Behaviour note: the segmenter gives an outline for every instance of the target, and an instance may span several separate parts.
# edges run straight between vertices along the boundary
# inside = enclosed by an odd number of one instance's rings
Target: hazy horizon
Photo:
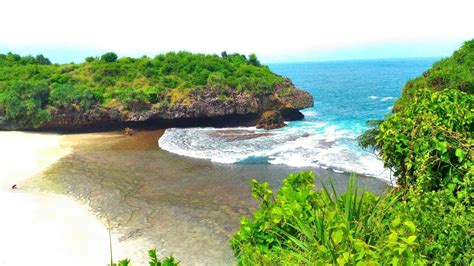
[[[410,0],[386,1],[367,0],[353,1],[276,0],[271,2],[265,1],[239,0],[217,1],[210,0],[194,1],[186,0],[166,1],[137,0],[132,3],[124,0],[80,1],[46,0],[42,1],[26,0],[7,0],[1,2],[4,12],[0,18],[0,40],[0,53],[12,52],[24,55],[44,54],[54,62],[82,62],[86,56],[97,56],[109,51],[114,51],[120,56],[152,56],[170,51],[186,51],[210,54],[219,54],[223,51],[245,54],[255,53],[264,64],[272,63],[392,58],[447,57],[465,41],[474,38],[471,12],[474,8],[474,2],[467,0],[440,1]]]
[[[383,45],[372,52],[361,54],[350,54],[357,49],[351,48],[345,50],[315,51],[307,56],[281,56],[274,58],[268,58],[262,57],[256,54],[261,62],[266,65],[277,64],[294,64],[315,63],[353,61],[378,60],[414,60],[418,59],[443,58],[451,55],[455,50],[461,46],[463,42],[460,42],[460,45],[453,45],[454,49],[448,46],[443,49],[437,49],[438,53],[433,53],[420,56],[412,51],[401,53],[390,53],[382,56],[379,51],[384,49]],[[49,48],[44,49],[40,48],[26,48],[14,49],[0,47],[0,54],[12,53],[24,56],[30,55],[35,56],[41,54],[50,59],[54,63],[62,64],[69,63],[80,63],[84,62],[86,57],[98,57],[107,52],[115,52],[111,50],[97,51],[87,51],[71,48],[57,48],[53,49]],[[168,51],[159,51],[155,53],[147,53],[123,54],[117,53],[119,57],[127,57],[138,58],[142,56],[147,56],[151,58],[157,55],[169,52],[178,52],[187,50],[172,50]],[[210,53],[203,53],[220,55],[222,52]],[[235,51],[222,50],[232,54]],[[202,53],[198,51],[188,51],[186,52]],[[364,48],[368,50],[372,48]],[[357,47],[361,49],[364,47]],[[239,53],[237,50],[235,53]]]

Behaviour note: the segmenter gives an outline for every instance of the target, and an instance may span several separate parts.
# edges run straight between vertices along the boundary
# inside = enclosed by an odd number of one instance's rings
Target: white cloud
[[[401,43],[427,41],[438,42],[474,38],[473,16],[474,0],[429,1],[405,0],[311,1],[295,0],[289,1],[247,0],[225,1],[199,0],[179,0],[167,1],[135,0],[131,1],[87,0],[74,1],[56,0],[2,0],[0,4],[0,44],[11,46],[39,46],[70,47],[91,50],[114,50],[121,54],[134,54],[153,53],[174,50],[187,50],[196,52],[217,53],[223,50],[246,53],[254,52],[266,58],[362,45],[382,43]]]

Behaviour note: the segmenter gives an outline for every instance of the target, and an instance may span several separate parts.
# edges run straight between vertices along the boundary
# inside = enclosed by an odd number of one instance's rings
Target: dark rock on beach
[[[136,134],[137,132],[137,131],[131,128],[127,127],[124,130],[124,135],[127,136],[132,136]]]
[[[280,128],[284,127],[285,125],[283,117],[280,112],[276,111],[267,111],[262,114],[261,118],[255,127],[268,130]]]

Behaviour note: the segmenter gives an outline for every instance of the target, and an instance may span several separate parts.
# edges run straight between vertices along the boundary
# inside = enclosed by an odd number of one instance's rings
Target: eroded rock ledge
[[[270,95],[255,96],[250,92],[241,92],[234,90],[228,91],[228,97],[220,97],[221,91],[209,89],[199,89],[191,90],[187,97],[182,100],[171,105],[160,105],[143,107],[136,110],[126,110],[122,107],[105,108],[97,106],[87,111],[81,111],[74,109],[55,109],[51,111],[51,120],[37,128],[5,119],[0,113],[0,130],[39,130],[62,131],[96,131],[109,130],[129,126],[134,128],[147,127],[165,128],[170,127],[207,126],[234,126],[241,125],[252,126],[257,124],[262,114],[268,111],[279,112],[285,120],[296,120],[304,117],[299,110],[313,106],[313,97],[308,93],[295,87],[288,79],[285,86],[275,88],[274,93]]]

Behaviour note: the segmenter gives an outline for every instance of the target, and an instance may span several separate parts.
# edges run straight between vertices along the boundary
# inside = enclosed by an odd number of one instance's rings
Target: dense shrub
[[[413,80],[407,82],[402,91],[402,96],[396,103],[393,110],[397,111],[411,104],[412,97],[418,90],[428,88],[431,90],[438,91],[446,89],[455,90],[459,90],[470,94],[474,94],[474,39],[464,43],[464,44],[461,48],[454,52],[452,56],[436,62],[430,69],[426,71],[419,77]]]
[[[123,88],[115,91],[116,96],[119,101],[129,110],[135,112],[140,111],[145,108],[148,102],[148,98],[144,91],[139,90],[135,90],[130,88]]]
[[[37,55],[35,58],[36,63],[40,65],[51,65],[51,61],[47,58],[40,54],[41,55]]]
[[[165,105],[169,103],[169,99],[173,98],[173,102],[186,102],[186,99],[176,99],[177,95],[185,97],[190,90],[216,89],[218,99],[227,99],[229,90],[249,91],[257,95],[273,93],[278,83],[282,88],[285,83],[285,79],[272,73],[268,67],[262,66],[254,54],[248,57],[238,54],[232,54],[222,57],[215,55],[194,54],[187,52],[170,53],[158,55],[153,58],[144,57],[138,58],[122,58],[118,59],[115,53],[110,52],[103,55],[99,59],[91,57],[86,58],[85,62],[78,64],[51,65],[48,59],[41,55],[24,57],[14,54],[0,54],[0,96],[10,83],[22,81],[33,83],[43,83],[51,92],[52,97],[43,101],[50,106],[41,106],[47,109],[73,108],[85,110],[97,104],[101,107],[110,107],[110,104],[122,104],[125,109],[132,110],[141,110],[157,104]],[[26,123],[33,120],[42,121],[34,118],[15,116],[8,116],[13,119],[21,119]],[[28,115],[37,115],[32,113]]]
[[[396,214],[389,212],[398,202],[400,195],[394,192],[384,197],[378,197],[370,193],[359,193],[354,177],[350,181],[346,193],[338,195],[335,190],[323,187],[322,191],[315,191],[314,176],[309,172],[302,172],[289,175],[275,197],[269,187],[268,183],[259,184],[254,180],[252,184],[252,195],[260,203],[259,208],[253,215],[255,219],[242,218],[240,229],[230,242],[241,265],[264,265],[281,264],[286,265],[309,264],[361,264],[390,264],[395,263],[408,265],[424,261],[423,256],[414,253],[417,243],[417,226],[402,213]]]
[[[474,262],[473,246],[474,242],[474,210],[460,203],[452,204],[450,193],[446,191],[430,192],[421,194],[413,190],[392,190],[381,196],[359,191],[352,177],[345,193],[339,195],[333,188],[327,189],[324,185],[321,191],[316,191],[312,173],[302,172],[289,175],[275,197],[268,184],[252,181],[252,195],[260,204],[252,219],[244,217],[239,230],[231,240],[231,245],[240,265],[322,265],[329,264],[346,265],[407,265],[431,263],[436,264],[462,264],[467,265]]]
[[[261,65],[255,54],[250,54],[248,61],[249,64],[252,65],[259,67],[261,66]]]
[[[109,63],[117,61],[118,57],[117,54],[116,54],[112,52],[107,52],[109,53],[106,53],[101,56],[101,60],[105,62],[109,62]]]
[[[474,195],[474,166],[473,162],[474,152],[474,96],[457,90],[446,90],[440,91],[418,90],[412,98],[412,104],[388,117],[384,122],[379,125],[379,133],[375,138],[375,142],[381,156],[387,166],[394,169],[400,185],[410,185],[426,191],[448,189],[456,193],[458,198],[473,203]]]
[[[474,40],[470,40],[450,57],[434,64],[432,68],[424,73],[423,76],[407,83],[401,98],[397,103],[398,108],[384,120],[377,123],[360,138],[362,146],[371,147],[380,155],[386,166],[392,169],[398,178],[398,184],[404,187],[415,187],[422,191],[434,191],[447,189],[452,192],[455,197],[467,204],[474,204],[474,166],[473,162],[474,152],[474,96],[470,90],[465,90],[465,85],[474,79]]]
[[[30,124],[34,126],[38,126],[50,119],[50,113],[44,108],[47,102],[49,91],[48,86],[43,83],[34,83],[17,81],[7,85],[4,91],[0,95],[0,108],[5,114],[6,118],[21,121]]]
[[[416,250],[434,264],[466,265],[474,263],[474,140],[474,39],[467,42],[450,57],[436,63],[420,77],[406,83],[402,96],[396,103],[393,114],[387,116],[385,120],[372,122],[371,128],[359,138],[362,146],[371,148],[380,155],[386,166],[392,168],[398,178],[398,183],[404,191],[408,191],[404,200],[392,212],[404,212],[417,224],[421,225],[418,239],[420,244]]]
[[[414,248],[414,253],[424,257],[430,264],[439,265],[472,265],[474,261],[474,209],[472,205],[453,198],[451,191],[448,189],[436,191],[429,191],[421,192],[410,188],[401,201],[396,204],[390,212],[394,214],[404,215],[408,219],[414,222],[417,228],[417,240],[418,244]]]
[[[73,85],[69,84],[60,85],[53,88],[50,93],[50,104],[56,107],[68,109],[74,109],[84,111],[86,111],[97,105],[101,103],[101,96],[98,90],[94,90],[86,88],[77,88]]]

